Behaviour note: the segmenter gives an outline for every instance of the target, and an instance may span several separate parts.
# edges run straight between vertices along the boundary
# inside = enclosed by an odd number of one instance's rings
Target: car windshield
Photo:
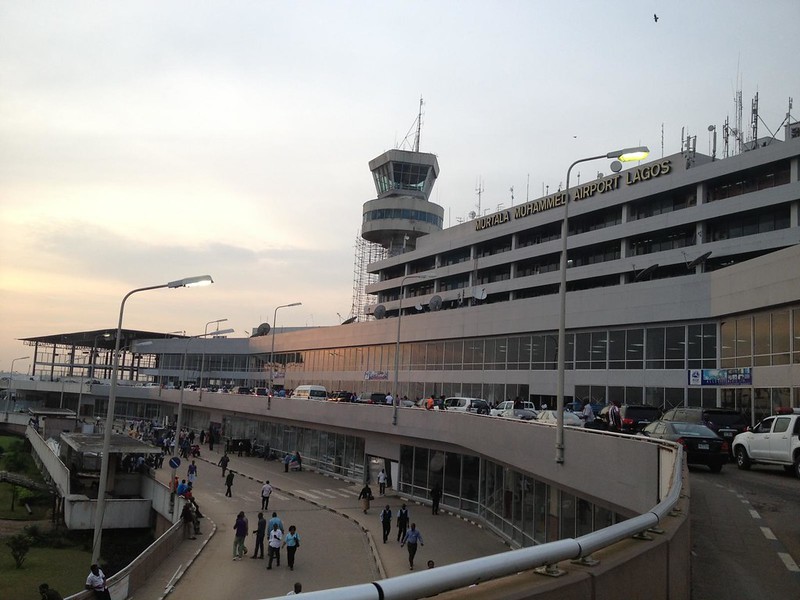
[[[327,396],[325,391],[323,390],[311,389],[309,392],[309,396],[313,398],[326,398]]]
[[[632,406],[628,406],[625,415],[627,418],[638,419],[648,419],[653,420],[658,419],[660,413],[660,409],[653,407],[645,407],[641,406],[637,407]]]
[[[673,426],[675,433],[682,436],[695,437],[716,437],[716,434],[706,426],[692,423],[674,423]]]
[[[711,423],[719,425],[746,425],[747,421],[743,414],[736,412],[706,412],[705,415],[706,419]]]

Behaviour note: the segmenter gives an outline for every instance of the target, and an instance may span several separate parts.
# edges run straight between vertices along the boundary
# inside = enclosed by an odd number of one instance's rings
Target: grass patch
[[[57,590],[65,597],[83,590],[91,561],[91,552],[75,548],[58,549],[31,547],[22,569],[16,569],[10,550],[5,544],[6,538],[0,538],[0,577],[4,598],[37,598],[39,584],[45,582],[52,588]]]
[[[23,521],[32,521],[48,519],[50,515],[50,510],[52,501],[49,495],[35,492],[33,497],[28,501],[34,514],[29,514],[24,506],[25,496],[32,491],[17,485],[17,499],[15,503],[15,510],[11,512],[11,505],[13,489],[13,485],[9,483],[0,483],[0,519],[4,520]]]

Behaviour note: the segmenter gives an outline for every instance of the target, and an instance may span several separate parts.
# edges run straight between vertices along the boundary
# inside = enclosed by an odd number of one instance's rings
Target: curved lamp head
[[[193,287],[209,285],[213,283],[213,279],[208,275],[204,275],[202,276],[198,276],[190,277],[170,282],[167,285],[168,288]]]
[[[611,152],[606,155],[607,158],[617,159],[622,162],[633,162],[642,160],[648,156],[650,152],[648,146],[646,146],[627,148]]]

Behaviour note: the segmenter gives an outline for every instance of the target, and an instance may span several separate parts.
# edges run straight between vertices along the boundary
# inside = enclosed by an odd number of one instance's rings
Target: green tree
[[[11,550],[17,569],[21,569],[31,546],[31,540],[26,534],[20,533],[10,537],[6,544]]]
[[[26,471],[26,464],[24,456],[20,453],[15,451],[10,451],[5,458],[5,469],[10,472],[18,473]]]

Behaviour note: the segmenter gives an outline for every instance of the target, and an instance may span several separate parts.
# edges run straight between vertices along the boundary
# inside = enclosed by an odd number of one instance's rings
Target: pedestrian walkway
[[[404,501],[425,542],[415,557],[415,569],[425,569],[428,559],[440,566],[497,553],[509,549],[498,537],[473,522],[459,518],[442,510],[434,517],[429,507],[408,501],[389,488],[385,497],[378,496],[377,484],[373,490],[375,500],[367,514],[363,514],[357,497],[362,486],[307,470],[285,473],[281,462],[230,455],[229,469],[235,473],[232,498],[226,498],[221,468],[216,465],[222,454],[204,447],[198,464],[195,497],[205,518],[201,522],[201,533],[196,540],[185,540],[136,593],[132,598],[146,600],[164,597],[168,591],[174,600],[194,600],[205,597],[221,600],[253,600],[287,594],[295,581],[302,581],[304,592],[362,583],[409,573],[408,552],[397,543],[396,513]],[[284,554],[280,567],[267,572],[265,560],[232,561],[233,525],[237,512],[244,511],[249,521],[250,534],[244,543],[251,554],[255,543],[254,531],[261,505],[260,488],[267,478],[274,488],[265,517],[276,511],[286,527],[296,525],[301,538],[294,571],[287,569]],[[387,503],[393,512],[392,526],[387,543],[383,543],[379,513]],[[169,481],[171,469],[163,468],[157,472],[157,478],[165,484]],[[180,479],[185,477],[187,467],[184,463],[175,473]]]

